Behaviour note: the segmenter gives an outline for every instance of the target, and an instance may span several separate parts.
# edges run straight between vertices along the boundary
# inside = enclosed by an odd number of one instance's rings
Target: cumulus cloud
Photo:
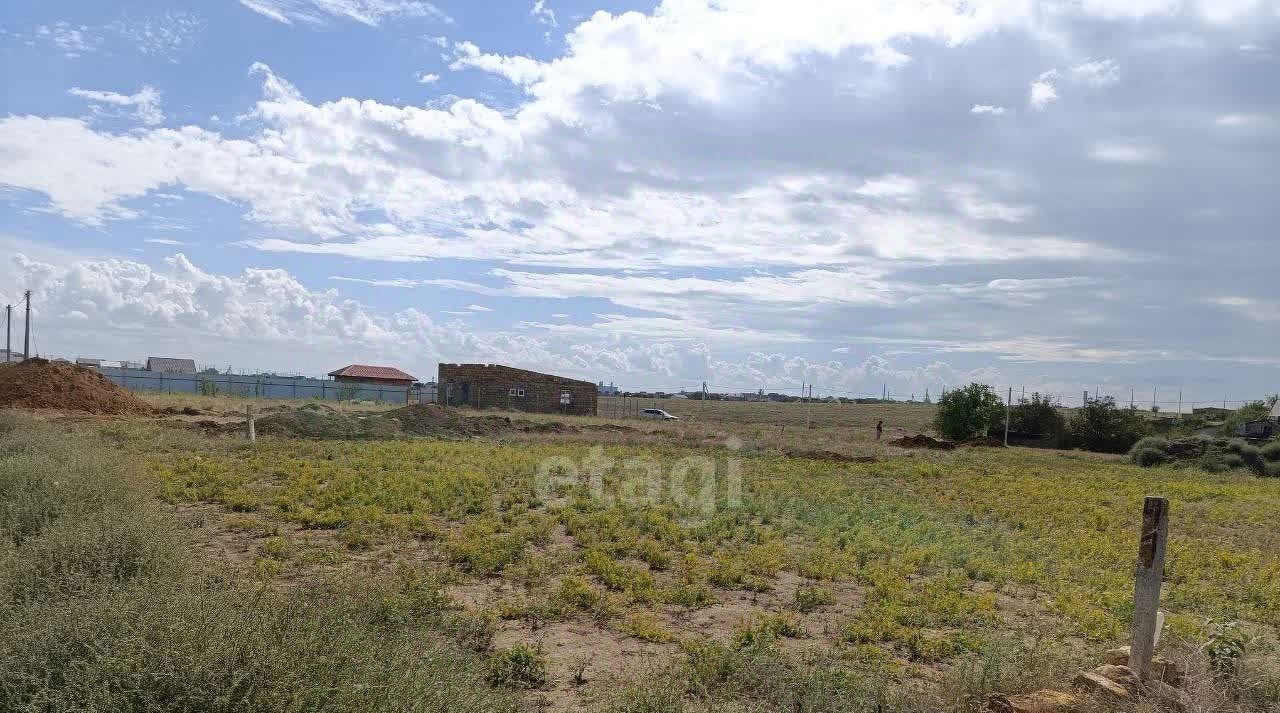
[[[901,3],[685,1],[660,3],[652,12],[598,13],[576,24],[547,58],[424,36],[420,44],[439,45],[454,72],[485,72],[507,81],[506,103],[449,95],[415,107],[362,99],[357,86],[314,102],[267,66],[255,66],[263,94],[230,124],[213,127],[99,126],[89,120],[14,114],[0,119],[0,179],[9,197],[87,225],[102,226],[139,217],[141,197],[161,191],[215,197],[244,211],[244,256],[291,252],[398,263],[350,271],[370,287],[440,289],[439,271],[485,295],[573,300],[574,327],[647,338],[685,334],[708,345],[789,337],[855,344],[858,334],[919,350],[970,348],[1010,356],[1068,360],[1192,352],[1133,345],[1179,339],[1131,320],[1173,306],[1114,292],[1128,254],[1151,254],[1151,233],[1161,234],[1165,275],[1204,263],[1178,214],[1217,215],[1224,240],[1253,240],[1271,212],[1266,169],[1246,159],[1275,149],[1268,132],[1243,132],[1244,119],[1221,120],[1185,99],[1223,88],[1221,113],[1266,114],[1274,102],[1233,85],[1234,65],[1141,43],[1177,31],[1235,49],[1261,5],[1207,18],[1200,5],[1061,3],[1051,5],[930,2],[903,11]],[[419,12],[406,3],[245,0],[280,21],[384,23]],[[1064,289],[1039,281],[1084,273],[1081,263],[1104,279],[1046,320],[1033,302]],[[955,107],[990,119],[1012,111],[983,99],[1017,97],[1027,90],[1029,106],[1054,112],[978,122]],[[1120,17],[1133,43],[1121,48],[1080,31]],[[1195,171],[1121,171],[1098,163],[1195,162]],[[1144,53],[1157,53],[1168,84],[1141,84]],[[572,340],[586,339],[528,316],[525,332]],[[1096,110],[1103,88],[1119,80],[1121,65],[1135,92],[1106,92],[1106,112]],[[998,325],[978,318],[965,300],[1003,310]],[[1126,299],[1127,310],[1108,308],[1107,299]],[[1244,354],[1244,338],[1223,349]],[[1150,214],[1155,203],[1177,209]],[[400,278],[377,272],[405,268]]]

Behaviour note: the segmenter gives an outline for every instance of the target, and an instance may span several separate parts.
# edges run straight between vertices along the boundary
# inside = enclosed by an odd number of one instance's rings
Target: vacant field
[[[1144,494],[1165,494],[1172,504],[1164,645],[1170,653],[1202,659],[1199,648],[1241,621],[1248,642],[1238,685],[1212,679],[1205,710],[1265,711],[1280,702],[1275,630],[1280,624],[1280,480],[1170,468],[1140,469],[1109,457],[1019,449],[965,448],[943,453],[884,448],[855,435],[880,419],[911,434],[924,429],[931,412],[925,405],[813,405],[811,431],[801,404],[692,404],[659,404],[688,420],[675,424],[627,421],[636,430],[529,433],[494,439],[365,441],[261,439],[257,444],[139,421],[114,421],[93,426],[107,451],[120,452],[137,476],[189,529],[191,546],[205,567],[225,568],[245,586],[305,594],[319,582],[367,582],[397,607],[417,608],[424,593],[451,614],[409,619],[447,646],[478,650],[495,691],[522,689],[519,704],[560,710],[975,710],[984,693],[1066,684],[1071,674],[1127,638],[1137,520]],[[875,456],[862,462],[842,462],[829,451]]]

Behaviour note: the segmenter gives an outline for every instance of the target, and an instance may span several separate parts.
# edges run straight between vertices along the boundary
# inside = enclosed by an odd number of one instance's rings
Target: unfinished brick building
[[[591,382],[563,377],[494,364],[450,364],[440,363],[438,377],[438,398],[440,403],[455,406],[465,405],[480,408],[494,408],[524,411],[581,415],[597,415],[597,385]]]

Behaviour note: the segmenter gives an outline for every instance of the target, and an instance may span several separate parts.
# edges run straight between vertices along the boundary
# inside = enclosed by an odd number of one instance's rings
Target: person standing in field
[[[882,435],[883,431],[883,420],[879,420],[876,425],[876,439],[877,441],[881,440]]]

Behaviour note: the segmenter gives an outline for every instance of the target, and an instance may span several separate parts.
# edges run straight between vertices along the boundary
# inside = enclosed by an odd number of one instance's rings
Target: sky
[[[1280,0],[865,0],[670,0],[632,3],[597,0],[224,0],[199,3],[7,0],[0,14],[0,303],[16,303],[32,289],[35,351],[114,360],[176,355],[225,370],[320,374],[350,363],[390,364],[429,380],[439,361],[497,362],[638,388],[791,391],[813,383],[816,395],[922,395],[974,381],[1077,401],[1084,389],[1143,404],[1256,399],[1280,390],[1280,167]]]

